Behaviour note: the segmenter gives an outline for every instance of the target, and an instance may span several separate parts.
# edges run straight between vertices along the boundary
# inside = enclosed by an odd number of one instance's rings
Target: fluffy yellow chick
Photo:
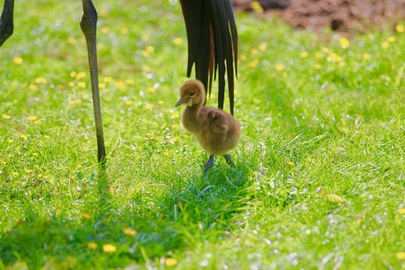
[[[182,104],[186,104],[186,107],[182,115],[181,120],[183,128],[194,135],[200,145],[210,156],[204,167],[205,172],[209,170],[214,164],[214,155],[223,155],[229,165],[234,166],[233,160],[227,152],[236,147],[241,137],[241,131],[240,124],[229,114],[219,109],[212,108],[203,106],[205,103],[206,92],[203,84],[197,80],[190,80],[185,82],[180,89],[180,100],[176,103],[176,107]]]

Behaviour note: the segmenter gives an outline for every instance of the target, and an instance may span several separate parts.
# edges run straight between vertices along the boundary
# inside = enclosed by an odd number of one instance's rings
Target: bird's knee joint
[[[12,24],[2,24],[4,23],[0,21],[0,47],[13,33],[13,28],[14,28]]]

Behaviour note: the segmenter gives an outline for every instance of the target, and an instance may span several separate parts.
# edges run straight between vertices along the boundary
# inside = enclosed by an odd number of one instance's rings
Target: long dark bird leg
[[[228,164],[232,167],[235,167],[235,165],[232,158],[230,154],[224,154],[223,156]]]
[[[214,164],[214,155],[212,154],[206,162],[204,168],[204,172],[207,172]]]
[[[106,154],[104,140],[101,111],[98,81],[98,70],[97,57],[96,36],[97,13],[95,8],[91,0],[82,0],[83,6],[83,15],[80,24],[83,33],[86,39],[89,62],[93,103],[95,119],[97,141],[98,151],[98,161],[104,169],[106,165]]]
[[[13,33],[13,27],[14,29],[13,22],[14,4],[14,0],[5,0],[4,2],[2,14],[0,18],[0,48],[4,43]]]

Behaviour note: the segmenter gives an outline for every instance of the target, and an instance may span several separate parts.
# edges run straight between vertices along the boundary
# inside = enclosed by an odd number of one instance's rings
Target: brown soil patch
[[[334,31],[347,31],[364,32],[370,27],[378,28],[391,27],[399,21],[405,19],[405,0],[260,0],[256,1],[248,0],[232,0],[235,10],[253,11],[252,2],[258,2],[263,9],[265,15],[277,14],[287,21],[292,27],[297,28],[315,30],[319,30],[326,27]]]

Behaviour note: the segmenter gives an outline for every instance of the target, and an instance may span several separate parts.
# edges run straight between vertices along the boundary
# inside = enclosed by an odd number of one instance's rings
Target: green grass
[[[168,258],[174,258],[178,269],[404,269],[405,265],[398,253],[405,252],[405,216],[397,210],[405,208],[405,150],[405,90],[403,49],[405,45],[405,33],[397,33],[390,29],[348,36],[349,46],[343,49],[338,40],[345,36],[325,31],[320,34],[293,30],[277,19],[260,20],[256,15],[237,14],[240,38],[240,58],[235,115],[243,127],[243,138],[239,147],[232,153],[237,167],[231,168],[221,159],[206,176],[200,176],[207,156],[179,126],[178,110],[173,108],[178,98],[178,88],[185,81],[187,50],[184,24],[179,4],[172,5],[167,1],[96,1],[100,16],[98,36],[102,106],[109,166],[105,174],[98,172],[86,49],[78,22],[82,13],[80,1],[71,1],[69,8],[62,2],[43,0],[34,5],[26,1],[17,1],[14,34],[0,50],[0,269],[78,269],[139,267],[143,268],[170,268]],[[115,253],[102,251],[105,244],[116,246]],[[124,227],[136,230],[136,236],[123,234]],[[208,103],[215,107],[216,89]],[[87,247],[92,241],[98,245],[94,251]],[[177,46],[172,42],[179,37],[183,42]]]

